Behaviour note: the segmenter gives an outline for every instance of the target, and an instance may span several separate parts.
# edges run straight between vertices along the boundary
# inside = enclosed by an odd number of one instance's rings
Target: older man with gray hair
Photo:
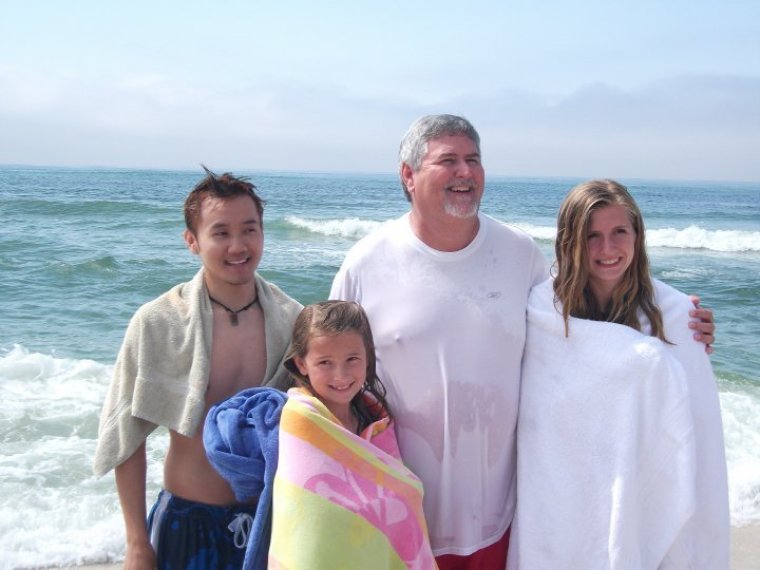
[[[515,435],[521,363],[526,328],[525,313],[529,289],[546,277],[544,257],[529,236],[478,212],[485,181],[477,132],[466,119],[449,115],[422,117],[411,126],[400,146],[400,175],[404,191],[411,204],[410,212],[357,243],[347,256],[333,283],[331,297],[359,301],[370,317],[376,344],[379,374],[388,389],[390,406],[398,422],[398,433],[403,459],[425,484],[424,508],[434,551],[440,567],[505,568],[509,527],[515,507]]]

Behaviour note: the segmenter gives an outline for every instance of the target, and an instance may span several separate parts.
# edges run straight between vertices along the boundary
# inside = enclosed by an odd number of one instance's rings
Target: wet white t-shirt
[[[457,252],[440,252],[425,245],[411,231],[408,213],[360,241],[350,250],[333,283],[330,298],[359,301],[369,315],[378,356],[378,374],[388,390],[388,404],[395,418],[403,461],[424,481],[424,508],[434,554],[468,555],[498,541],[512,521],[515,504],[515,436],[521,363],[526,329],[526,304],[531,287],[546,277],[545,260],[531,237],[480,213],[480,230],[471,244]]]

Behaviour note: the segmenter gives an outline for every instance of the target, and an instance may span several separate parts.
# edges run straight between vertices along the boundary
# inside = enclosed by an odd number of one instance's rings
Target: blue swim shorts
[[[148,517],[148,527],[152,545],[156,554],[157,568],[161,570],[205,570],[209,569],[236,570],[242,568],[248,536],[255,512],[255,505],[216,506],[183,499],[162,489]]]

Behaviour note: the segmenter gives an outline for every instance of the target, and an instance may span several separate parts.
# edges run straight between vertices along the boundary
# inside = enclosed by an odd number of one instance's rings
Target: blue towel
[[[245,558],[243,568],[247,570],[266,570],[271,532],[272,500],[272,486],[277,465],[280,415],[287,398],[285,393],[270,387],[257,387],[244,390],[234,396],[211,407],[205,421],[203,440],[209,462],[231,486],[238,501],[243,502],[258,500],[255,516],[247,541]]]

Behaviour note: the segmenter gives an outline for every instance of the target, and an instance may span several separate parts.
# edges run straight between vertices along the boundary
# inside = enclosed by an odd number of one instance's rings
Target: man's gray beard
[[[453,217],[463,219],[474,217],[478,214],[480,202],[479,201],[471,205],[469,208],[465,209],[459,206],[452,204],[447,201],[444,204],[444,209],[447,214]]]

